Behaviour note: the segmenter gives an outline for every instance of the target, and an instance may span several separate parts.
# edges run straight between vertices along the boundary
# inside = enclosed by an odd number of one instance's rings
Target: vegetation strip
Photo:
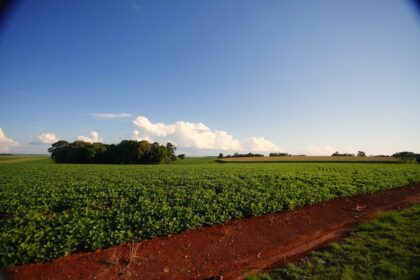
[[[43,156],[45,157],[40,156],[38,157],[18,157],[4,158],[0,158],[0,164],[18,163],[23,162],[32,161],[45,160],[49,161],[49,157]]]
[[[236,157],[220,158],[219,161],[228,163],[229,162],[235,162],[239,163],[242,162],[246,163],[255,162],[350,162],[363,162],[367,163],[371,162],[375,163],[396,163],[401,161],[399,158],[387,156],[374,157],[370,157],[340,156],[271,156],[269,157]]]
[[[71,143],[61,140],[52,144],[52,146],[47,150],[51,153],[51,157],[56,163],[60,163],[107,164],[155,164],[168,163],[177,159],[175,153],[176,147],[172,144],[168,142],[165,147],[156,142],[150,144],[148,141],[124,140],[117,144],[92,143],[81,141],[75,141]],[[185,155],[180,157],[183,159]]]
[[[0,165],[0,265],[5,266],[36,261],[42,261],[80,251],[93,251],[100,248],[162,236],[211,225],[223,223],[230,220],[262,215],[345,196],[367,193],[388,189],[420,181],[420,164],[314,164],[310,163],[232,164],[151,165],[79,165],[53,164],[49,161],[34,161],[18,164]]]
[[[315,205],[302,207],[295,210],[234,221],[221,225],[185,232],[167,237],[158,238],[137,243],[131,243],[97,251],[93,253],[80,253],[41,264],[31,264],[12,268],[8,271],[16,279],[94,279],[164,279],[204,279],[223,275],[223,279],[239,279],[268,267],[299,259],[302,255],[332,240],[343,237],[361,221],[369,220],[379,211],[404,208],[420,201],[420,185],[378,192],[370,194],[332,200]]]
[[[292,264],[284,268],[276,269],[268,274],[251,277],[248,280],[271,280],[282,279],[286,280],[303,279],[420,279],[420,204],[399,212],[388,212],[380,215],[374,223],[364,223],[359,226],[357,232],[352,236],[330,246],[324,250],[316,251],[303,261],[296,264]]]

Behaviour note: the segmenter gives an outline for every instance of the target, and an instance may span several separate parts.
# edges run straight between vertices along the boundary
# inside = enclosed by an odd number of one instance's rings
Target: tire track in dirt
[[[340,239],[352,232],[359,222],[371,220],[380,211],[395,209],[402,209],[420,202],[420,184],[415,184],[410,186],[351,197],[337,199],[309,206],[301,207],[291,211],[285,211],[253,218],[233,221],[220,225],[188,231],[178,234],[135,243],[130,243],[86,253],[80,253],[38,264],[28,264],[10,268],[7,272],[11,279],[203,279],[221,276],[225,279],[242,279],[250,274],[298,260],[313,250]]]

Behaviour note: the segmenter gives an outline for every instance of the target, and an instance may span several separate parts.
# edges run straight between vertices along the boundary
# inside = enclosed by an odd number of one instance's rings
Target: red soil
[[[167,237],[158,238],[137,243],[130,243],[88,253],[78,253],[44,263],[22,265],[8,269],[10,278],[15,279],[209,279],[242,279],[248,275],[268,268],[278,266],[288,262],[295,261],[311,251],[341,238],[354,229],[359,222],[372,219],[380,210],[401,209],[420,202],[420,183],[412,186],[352,197],[337,199],[315,205],[303,207],[293,210],[247,219],[232,221],[225,224],[185,232]]]

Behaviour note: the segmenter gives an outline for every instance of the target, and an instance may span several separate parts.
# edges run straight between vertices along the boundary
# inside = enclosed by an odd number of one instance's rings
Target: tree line
[[[392,155],[394,157],[399,158],[402,162],[411,163],[420,163],[420,154],[418,154],[411,152],[405,151],[403,152],[399,152]]]
[[[398,158],[401,162],[410,163],[420,163],[420,154],[418,154],[411,152],[404,151],[404,152],[393,153],[392,157]],[[233,155],[228,155],[224,156],[221,152],[217,158],[221,158],[254,157],[264,157],[264,155],[262,154],[247,153],[245,154],[234,153]],[[353,156],[362,157],[368,157],[364,151],[358,151],[357,154],[349,153],[340,153],[337,151],[330,156],[337,157],[355,157]],[[295,156],[297,155],[291,155],[285,152],[269,153],[269,157]],[[386,155],[373,155],[372,157],[390,157],[392,156]],[[298,155],[299,156],[306,156],[304,155]]]
[[[82,141],[75,141],[71,143],[61,140],[52,144],[51,148],[47,149],[50,154],[51,152],[51,158],[57,163],[86,163],[109,164],[156,164],[169,163],[177,159],[175,155],[176,147],[171,143],[167,143],[166,146],[156,143],[150,143],[147,141],[123,140],[118,144],[91,143]],[[186,155],[183,155],[179,158],[182,158]]]
[[[246,157],[264,157],[264,155],[262,154],[257,154],[251,153],[243,154],[235,153],[232,155],[228,155],[224,156],[221,152],[218,157],[219,158],[229,158]]]
[[[271,152],[273,153],[269,153],[269,157],[280,157],[287,156],[291,156],[290,154],[283,152],[277,152],[279,153]]]

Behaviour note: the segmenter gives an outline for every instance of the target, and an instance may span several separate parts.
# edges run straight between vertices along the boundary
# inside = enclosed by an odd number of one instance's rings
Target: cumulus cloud
[[[100,138],[98,132],[94,131],[93,130],[90,134],[90,136],[84,136],[82,135],[77,138],[77,140],[93,143],[98,142],[102,142],[103,140],[104,139]]]
[[[320,145],[322,146],[314,145],[308,145],[307,147],[307,151],[308,155],[319,156],[325,156],[330,155],[336,151],[336,149],[328,145]]]
[[[141,141],[145,140],[149,142],[153,142],[152,141],[149,137],[143,137],[140,135],[140,131],[136,130],[133,130],[132,136],[132,140]]]
[[[11,147],[18,146],[19,146],[19,143],[10,138],[6,137],[6,136],[3,131],[1,127],[0,129],[0,152],[9,152]]]
[[[50,132],[48,133],[43,133],[38,136],[38,141],[39,139],[40,143],[47,144],[51,144],[56,142],[60,140],[59,139],[54,133]]]
[[[333,153],[337,151],[341,153],[354,153],[360,149],[355,148],[350,146],[344,147],[338,147],[340,148],[329,146],[331,145],[308,145],[306,149],[306,153],[309,155],[318,156],[329,156],[333,154]]]
[[[98,119],[108,120],[119,119],[124,119],[132,116],[131,114],[125,113],[91,113],[90,115],[95,118]]]
[[[242,146],[238,140],[237,140],[231,135],[224,131],[213,131],[202,123],[195,123],[180,121],[176,122],[173,124],[153,123],[143,116],[138,116],[133,122],[136,126],[140,128],[144,135],[149,138],[176,142],[180,146],[188,148],[207,149],[230,150],[241,150]]]
[[[276,144],[262,137],[253,137],[247,138],[242,142],[237,139],[232,135],[225,131],[216,130],[212,130],[204,124],[200,122],[196,123],[180,121],[170,124],[158,123],[153,123],[147,118],[143,116],[139,116],[132,122],[140,129],[133,131],[133,139],[150,140],[161,142],[171,142],[183,148],[189,148],[207,150],[247,151],[258,151],[262,152],[271,151],[277,151],[281,150]]]
[[[175,129],[176,129],[174,124],[170,124],[168,125],[161,123],[151,123],[146,117],[142,116],[138,116],[133,122],[134,124],[145,131],[145,133],[151,134],[151,135],[159,137],[164,137],[175,133]]]
[[[264,152],[282,152],[285,150],[284,149],[275,144],[269,140],[268,140],[263,137],[250,137],[246,139],[245,140],[244,145],[246,150]]]

